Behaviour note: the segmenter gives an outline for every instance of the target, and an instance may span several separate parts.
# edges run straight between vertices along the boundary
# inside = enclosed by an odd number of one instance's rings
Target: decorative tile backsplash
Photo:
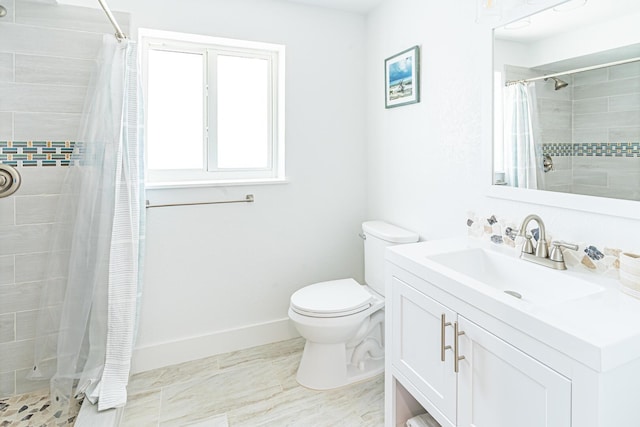
[[[617,278],[619,274],[619,256],[622,250],[617,248],[611,248],[583,242],[575,242],[579,247],[577,251],[567,250],[563,251],[565,262],[568,269],[581,269]],[[468,212],[467,219],[468,234],[472,237],[489,240],[495,244],[508,246],[516,250],[521,248],[523,238],[518,236],[518,228],[520,224],[510,220],[497,217],[493,215],[486,217],[478,217],[474,212]],[[539,238],[539,229],[528,230],[536,242]],[[554,239],[547,229],[547,242],[549,243]]]
[[[72,156],[76,143],[71,141],[0,141],[0,163],[16,166],[32,167],[41,166],[69,166],[73,160]]]
[[[619,143],[546,143],[542,144],[543,154],[553,156],[584,156],[607,157],[640,157],[640,142],[621,142]]]

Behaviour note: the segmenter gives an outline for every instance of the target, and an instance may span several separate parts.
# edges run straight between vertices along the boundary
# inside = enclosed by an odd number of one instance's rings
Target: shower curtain
[[[535,89],[535,82],[517,82],[506,87],[505,94],[504,108],[505,138],[504,145],[505,177],[508,184],[513,187],[536,189],[542,189],[542,176],[541,172],[542,160],[542,151],[535,134],[537,127],[537,115]]]
[[[65,181],[54,230],[52,264],[64,259],[68,269],[62,279],[53,278],[47,282],[37,326],[35,360],[32,379],[50,378],[51,402],[67,410],[74,397],[83,395],[102,410],[123,406],[126,402],[126,390],[135,335],[141,279],[141,265],[144,225],[144,190],[142,145],[143,137],[142,114],[137,77],[137,58],[135,44],[127,40],[119,42],[112,36],[105,35],[94,75],[87,93],[80,132]],[[51,327],[52,319],[59,320],[59,327]]]

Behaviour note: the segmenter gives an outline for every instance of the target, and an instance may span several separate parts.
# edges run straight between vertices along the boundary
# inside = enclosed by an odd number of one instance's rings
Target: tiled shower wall
[[[95,57],[101,44],[102,35],[113,31],[102,10],[72,6],[57,5],[18,0],[0,0],[9,13],[0,22],[0,142],[22,143],[32,141],[75,141],[86,91]],[[33,364],[35,322],[45,279],[51,274],[48,263],[49,235],[65,170],[59,162],[47,167],[40,161],[32,166],[17,165],[23,180],[20,189],[11,197],[0,199],[0,398],[44,387],[48,384],[28,381],[24,377]],[[116,13],[117,20],[126,28],[129,15]],[[64,272],[64,261],[55,269]]]
[[[573,142],[582,144],[610,142],[621,148],[624,144],[626,149],[597,152],[594,150],[590,153],[573,157],[573,191],[577,193],[636,200],[640,200],[640,153],[638,149],[640,142],[640,61],[576,74],[573,77]]]
[[[554,170],[544,175],[544,185],[547,190],[635,200],[640,200],[640,62],[626,64],[559,77],[569,83],[568,87],[555,91],[553,81],[541,81],[536,84],[541,143],[545,145],[544,152],[553,155]],[[514,80],[542,75],[546,71],[506,66],[506,80]]]

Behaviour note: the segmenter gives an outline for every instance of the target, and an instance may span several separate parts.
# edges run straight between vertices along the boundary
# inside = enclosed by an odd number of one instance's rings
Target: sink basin
[[[565,271],[557,271],[510,256],[482,248],[470,248],[456,251],[429,255],[428,259],[480,283],[496,290],[501,291],[515,298],[537,305],[547,305],[560,303],[584,297],[603,291],[603,287],[574,276]]]

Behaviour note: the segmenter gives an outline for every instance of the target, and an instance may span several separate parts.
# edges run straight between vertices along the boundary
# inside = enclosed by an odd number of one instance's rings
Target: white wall
[[[166,0],[113,0],[108,2],[112,9],[131,13],[133,26],[284,44],[286,49],[286,152],[287,184],[217,188],[196,195],[198,199],[220,200],[241,198],[250,193],[255,195],[255,204],[246,204],[149,209],[148,215],[145,281],[138,342],[133,369],[138,371],[286,338],[296,335],[287,319],[289,296],[298,288],[317,281],[348,277],[362,278],[362,243],[358,235],[364,216],[365,199],[364,144],[364,16],[272,0],[188,0],[179,2]]]
[[[476,24],[474,2],[427,2],[420,0],[387,0],[369,16],[367,24],[367,69],[372,70],[367,83],[368,104],[367,117],[368,215],[386,220],[416,231],[426,240],[466,234],[466,212],[471,209],[482,215],[494,214],[520,221],[526,214],[537,212],[546,221],[547,229],[557,237],[570,241],[598,242],[603,245],[638,250],[640,246],[640,221],[584,212],[486,197],[490,174],[488,166],[484,166],[490,137],[481,122],[490,119],[491,40],[490,30],[487,26]],[[383,75],[383,62],[385,58],[416,44],[422,45],[422,101],[418,104],[388,110],[384,110]],[[593,206],[607,204],[605,199],[593,199]]]

